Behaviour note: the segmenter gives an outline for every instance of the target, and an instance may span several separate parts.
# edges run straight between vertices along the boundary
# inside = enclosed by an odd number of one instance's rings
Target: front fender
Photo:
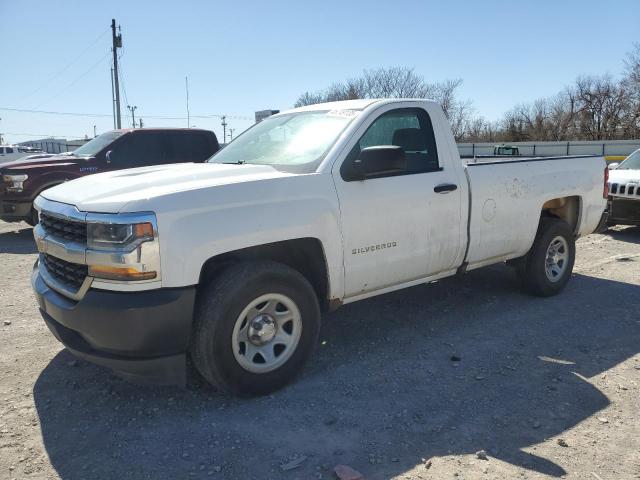
[[[309,174],[239,183],[186,192],[181,192],[159,199],[156,210],[160,240],[163,287],[177,287],[197,284],[204,263],[212,257],[237,250],[277,242],[301,238],[315,238],[320,241],[325,252],[330,290],[330,298],[343,298],[343,250],[339,223],[340,219],[337,198],[330,175],[324,174]]]

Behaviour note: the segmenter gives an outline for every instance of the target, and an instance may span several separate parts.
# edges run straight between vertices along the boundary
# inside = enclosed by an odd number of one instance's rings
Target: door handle
[[[437,193],[449,193],[449,192],[457,190],[457,185],[453,184],[441,184],[434,187],[434,192]]]

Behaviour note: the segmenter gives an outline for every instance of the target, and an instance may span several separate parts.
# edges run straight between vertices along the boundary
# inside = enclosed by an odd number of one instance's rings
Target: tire
[[[305,277],[290,267],[272,261],[241,262],[228,268],[208,284],[201,286],[196,303],[195,315],[190,347],[190,353],[195,367],[203,377],[217,389],[240,396],[264,395],[281,388],[293,380],[301,371],[317,343],[320,327],[320,311],[317,297],[313,288]],[[277,343],[280,337],[289,344]],[[280,322],[290,316],[293,320]]]
[[[30,212],[30,216],[29,219],[26,219],[25,222],[32,227],[35,227],[39,220],[38,214],[36,209],[32,207]]]
[[[540,222],[534,243],[530,250],[517,265],[517,271],[525,289],[532,294],[543,297],[555,295],[564,289],[571,276],[575,258],[575,238],[568,224],[561,219],[550,217],[542,217]],[[552,255],[557,246],[559,251],[550,261],[556,260],[555,267],[553,263],[547,269],[547,260],[548,254]]]

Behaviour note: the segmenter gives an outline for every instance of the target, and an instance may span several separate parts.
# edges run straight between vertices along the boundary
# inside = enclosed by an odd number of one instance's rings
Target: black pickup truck
[[[33,206],[33,200],[44,190],[69,180],[94,173],[152,165],[189,162],[204,162],[220,149],[216,136],[212,131],[197,129],[156,129],[146,128],[115,130],[101,134],[74,151],[44,158],[23,159],[0,165],[0,220],[11,222],[25,221],[33,226],[37,221],[37,216]]]

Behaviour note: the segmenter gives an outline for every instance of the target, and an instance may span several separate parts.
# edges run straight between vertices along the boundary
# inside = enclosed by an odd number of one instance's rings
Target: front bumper
[[[0,200],[0,220],[7,222],[15,222],[31,220],[32,202],[22,202],[7,200]]]
[[[608,212],[609,210],[608,224],[613,225],[617,224],[624,225],[640,225],[640,199],[629,199],[627,198],[610,196],[608,200]]]
[[[32,285],[43,319],[56,338],[75,355],[96,364],[108,367],[126,378],[159,384],[173,384],[184,385],[186,378],[186,355],[190,335],[196,291],[194,287],[149,290],[137,292],[120,292],[90,289],[79,302],[73,301],[49,288],[42,278],[36,261],[32,274]]]

